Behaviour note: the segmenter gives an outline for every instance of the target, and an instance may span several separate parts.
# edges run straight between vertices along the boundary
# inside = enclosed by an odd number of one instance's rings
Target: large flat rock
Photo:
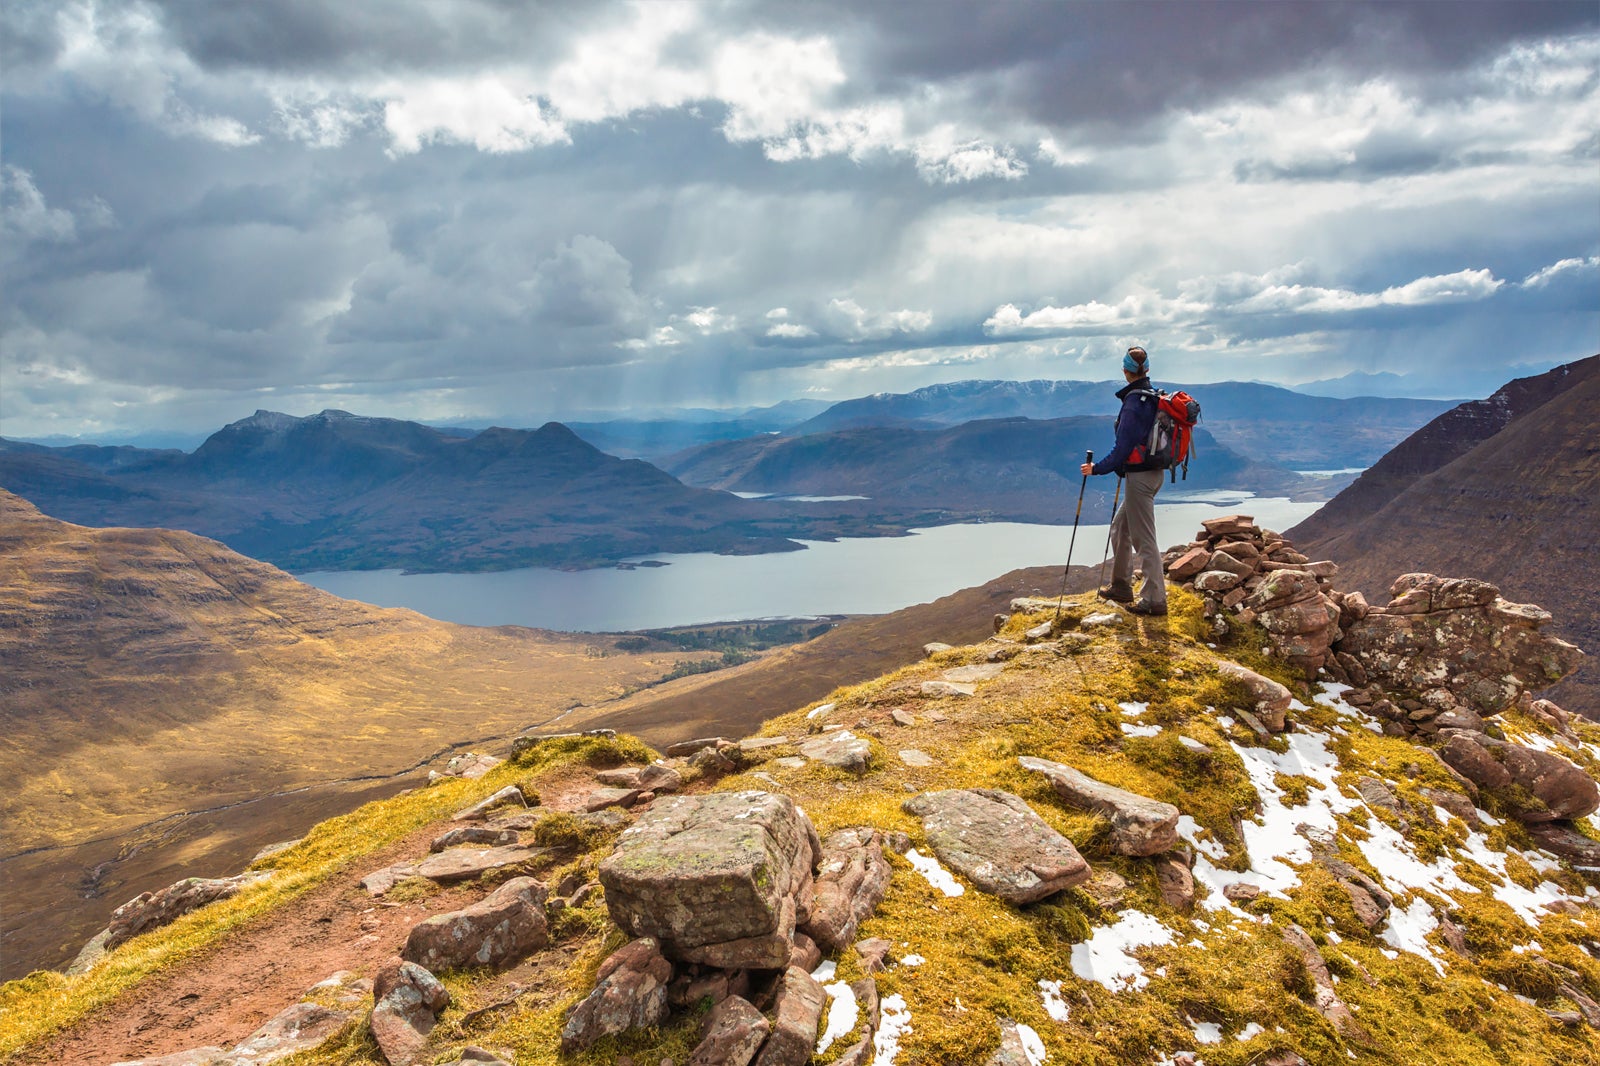
[[[1088,880],[1092,871],[1069,840],[1045,823],[1021,798],[997,789],[929,791],[905,801],[904,810],[922,819],[929,844],[942,862],[959,872],[981,890],[1018,905],[1030,903]]]
[[[1096,780],[1069,766],[1025,755],[1018,760],[1023,768],[1045,774],[1060,797],[1070,805],[1102,813],[1111,823],[1111,846],[1120,853],[1133,856],[1148,856],[1171,850],[1177,843],[1177,822],[1181,813],[1174,805],[1154,800]]]
[[[599,867],[612,920],[633,936],[658,938],[669,957],[674,951],[774,935],[787,918],[792,936],[793,899],[811,875],[812,851],[805,821],[788,796],[755,791],[671,796],[660,800],[620,837],[612,854]]]

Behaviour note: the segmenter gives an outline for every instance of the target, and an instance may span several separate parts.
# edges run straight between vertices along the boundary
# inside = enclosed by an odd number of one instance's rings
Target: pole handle
[[[1092,450],[1086,451],[1085,462],[1088,463],[1093,463],[1093,454]]]

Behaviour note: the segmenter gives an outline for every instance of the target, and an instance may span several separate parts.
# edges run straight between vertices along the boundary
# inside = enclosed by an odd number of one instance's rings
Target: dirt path
[[[384,960],[398,953],[412,927],[428,915],[458,909],[483,896],[482,887],[465,885],[445,889],[423,900],[399,904],[371,898],[358,884],[361,877],[384,866],[426,855],[430,841],[448,825],[442,821],[418,830],[353,864],[350,868],[292,902],[257,919],[173,967],[146,979],[124,996],[29,1052],[26,1061],[104,1066],[126,1060],[165,1055],[207,1045],[231,1048],[284,1008],[298,1001],[309,987],[342,969],[370,978]],[[571,809],[571,796],[581,786],[592,786],[592,778],[585,774],[542,780],[540,789],[546,808]],[[525,966],[501,974],[500,987],[539,985],[531,969]]]

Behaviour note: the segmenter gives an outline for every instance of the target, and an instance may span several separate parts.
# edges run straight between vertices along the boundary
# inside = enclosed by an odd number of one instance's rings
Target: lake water
[[[440,620],[484,626],[509,624],[568,631],[613,632],[750,619],[885,613],[984,583],[1014,568],[1065,563],[1072,527],[1010,523],[949,525],[916,531],[908,537],[846,539],[835,542],[809,542],[805,551],[749,556],[724,556],[711,553],[648,556],[669,565],[625,569],[607,568],[572,572],[534,568],[490,573],[405,575],[398,571],[320,572],[298,575],[301,580],[339,596],[385,607],[406,607]],[[1163,547],[1190,540],[1203,519],[1236,512],[1250,513],[1265,527],[1283,531],[1313,513],[1321,504],[1219,492],[1189,493],[1157,507],[1158,538]],[[1081,524],[1078,528],[1073,563],[1100,564],[1109,526]]]

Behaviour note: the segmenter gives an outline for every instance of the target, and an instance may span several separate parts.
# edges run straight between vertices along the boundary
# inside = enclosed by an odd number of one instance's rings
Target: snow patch
[[[846,1036],[855,1029],[859,1019],[859,1005],[849,982],[837,981],[823,986],[830,1000],[825,1029],[819,1038],[815,1050],[819,1054],[825,1051],[836,1041]]]
[[[913,848],[906,853],[906,857],[913,867],[928,883],[948,897],[958,897],[965,893],[965,889],[934,857],[922,855],[917,849]]]
[[[1195,1023],[1192,1018],[1187,1019],[1191,1024],[1197,1043],[1202,1044],[1216,1044],[1221,1042],[1222,1036],[1221,1025],[1217,1023]]]
[[[880,1024],[873,1041],[875,1055],[872,1066],[892,1066],[900,1049],[900,1041],[903,1036],[912,1032],[911,1014],[902,995],[896,993],[882,999],[880,1006]]]
[[[1185,735],[1180,735],[1179,742],[1189,749],[1196,751],[1204,751],[1208,750],[1208,746],[1200,741]]]
[[[836,703],[823,703],[806,714],[807,719],[814,719],[830,712],[835,708]]]
[[[1136,717],[1140,716],[1148,710],[1148,702],[1119,702],[1117,705],[1124,716]]]
[[[1024,1052],[1030,1066],[1040,1066],[1047,1060],[1048,1056],[1042,1041],[1035,1030],[1031,1027],[1024,1023],[1016,1023],[1016,1030]]]
[[[1044,1007],[1049,1017],[1058,1022],[1067,1022],[1071,1011],[1061,996],[1061,981],[1052,981],[1040,979],[1037,983],[1041,991],[1041,995]]]
[[[1259,1023],[1251,1022],[1235,1036],[1236,1041],[1245,1042],[1265,1031]]]
[[[1096,929],[1090,940],[1072,946],[1071,963],[1074,974],[1081,979],[1097,981],[1113,993],[1125,989],[1140,990],[1149,984],[1141,964],[1130,953],[1137,948],[1172,944],[1173,933],[1153,917],[1137,910],[1128,909],[1120,912],[1116,924]]]
[[[1126,735],[1140,737],[1153,737],[1162,732],[1162,728],[1158,725],[1153,724],[1147,725],[1127,723],[1120,723],[1120,730]]]

